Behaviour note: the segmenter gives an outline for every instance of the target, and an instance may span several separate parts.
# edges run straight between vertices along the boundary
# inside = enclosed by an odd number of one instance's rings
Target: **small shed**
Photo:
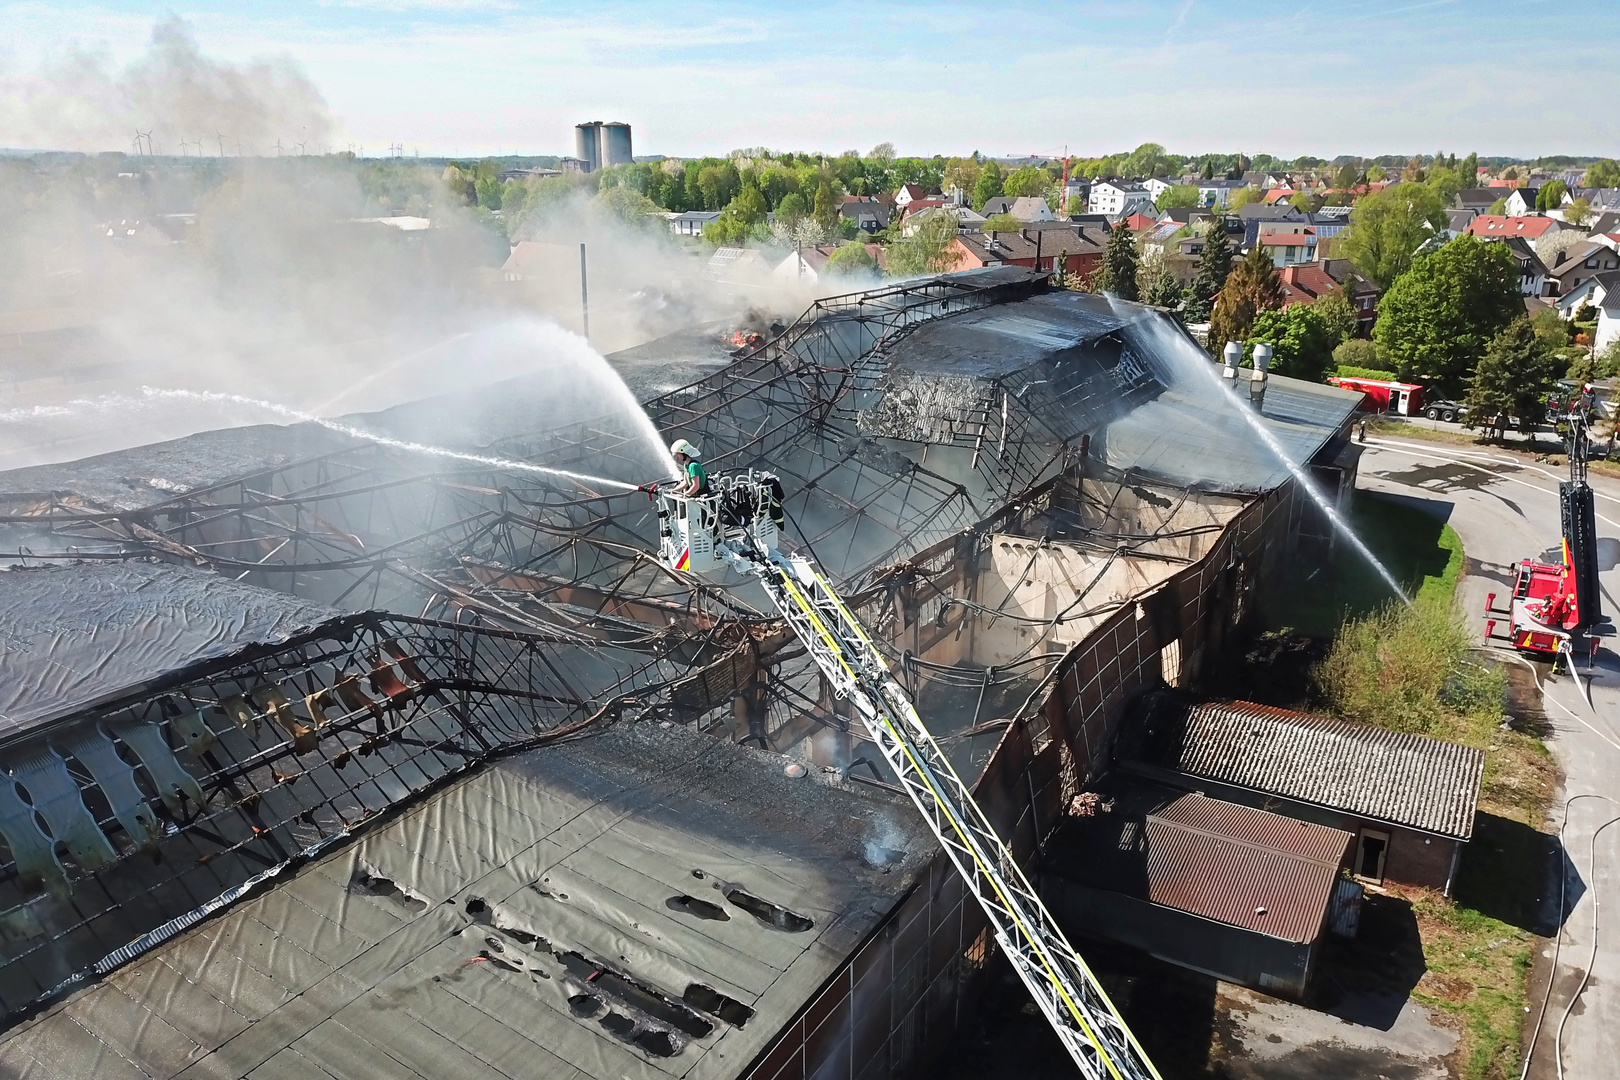
[[[1483,751],[1419,735],[1397,732],[1244,702],[1192,703],[1177,694],[1166,692],[1146,696],[1122,737],[1118,752],[1121,768],[1146,778],[1351,832],[1357,837],[1353,873],[1368,882],[1390,881],[1451,891],[1462,846],[1472,837],[1484,762]]]
[[[1115,784],[1092,817],[1068,817],[1048,841],[1039,888],[1064,929],[1121,942],[1178,965],[1276,994],[1302,998],[1310,979],[1353,838],[1349,833],[1240,805],[1130,780]]]

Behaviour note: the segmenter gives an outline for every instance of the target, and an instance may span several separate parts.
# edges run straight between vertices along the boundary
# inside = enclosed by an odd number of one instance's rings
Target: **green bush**
[[[1468,657],[1475,638],[1450,596],[1419,596],[1410,606],[1396,600],[1365,616],[1345,621],[1330,653],[1314,673],[1319,690],[1335,715],[1394,731],[1424,734],[1434,731],[1448,714],[1500,721],[1506,685],[1501,669],[1483,666]]]
[[[1368,339],[1349,338],[1341,342],[1334,348],[1334,362],[1340,369],[1351,368],[1376,369],[1379,363],[1376,344]]]
[[[1371,379],[1387,381],[1398,381],[1398,374],[1389,370],[1340,365],[1335,373],[1340,376],[1351,378]]]

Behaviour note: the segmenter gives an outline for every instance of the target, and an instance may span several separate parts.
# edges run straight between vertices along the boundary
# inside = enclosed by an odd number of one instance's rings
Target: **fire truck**
[[[1573,667],[1575,650],[1594,651],[1599,624],[1606,622],[1600,608],[1594,497],[1587,479],[1588,427],[1595,400],[1594,390],[1588,386],[1553,405],[1565,433],[1570,479],[1560,484],[1562,539],[1556,563],[1526,557],[1517,565],[1512,593],[1505,608],[1497,606],[1498,594],[1492,592],[1487,601],[1486,640],[1505,643],[1527,655],[1544,659],[1566,656]],[[1505,616],[1507,634],[1496,634],[1496,628]]]
[[[1363,411],[1392,413],[1404,416],[1419,416],[1423,409],[1423,386],[1392,381],[1345,376],[1332,376],[1327,380],[1330,384],[1347,389],[1360,391],[1366,395],[1360,407]]]

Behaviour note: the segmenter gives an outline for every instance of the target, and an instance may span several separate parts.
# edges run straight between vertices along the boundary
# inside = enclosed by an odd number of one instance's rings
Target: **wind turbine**
[[[275,145],[275,149],[278,157],[282,156],[283,152],[282,144],[279,138],[278,138]]]
[[[225,154],[223,143],[223,134],[216,132],[219,148],[219,156],[224,158]]]

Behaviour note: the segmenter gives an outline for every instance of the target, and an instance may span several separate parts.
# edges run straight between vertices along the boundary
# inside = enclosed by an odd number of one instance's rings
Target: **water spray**
[[[1301,466],[1293,460],[1263,421],[1258,410],[1263,400],[1273,349],[1268,343],[1256,343],[1254,354],[1254,369],[1250,383],[1250,402],[1245,404],[1236,389],[1239,362],[1243,351],[1242,342],[1228,341],[1222,354],[1225,362],[1220,378],[1209,364],[1200,361],[1197,366],[1228,395],[1244,420],[1274,455],[1288,470],[1337,531],[1369,564],[1402,602],[1410,606],[1411,602],[1399,583],[1346,522]]]
[[[140,391],[148,400],[188,400],[249,407],[298,421],[312,423],[340,434],[407,452],[468,462],[505,470],[527,472],[559,477],[593,485],[610,487],[623,491],[636,491],[637,485],[604,477],[509,459],[461,451],[383,436],[269,401],[223,392],[177,390],[142,387]]]

